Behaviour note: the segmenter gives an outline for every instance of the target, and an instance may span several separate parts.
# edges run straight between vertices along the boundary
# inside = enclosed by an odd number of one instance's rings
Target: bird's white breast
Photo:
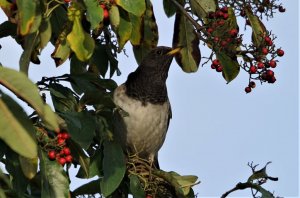
[[[125,86],[121,85],[115,90],[114,97],[114,102],[129,115],[122,117],[124,123],[123,130],[121,126],[117,130],[121,133],[121,138],[126,139],[125,146],[133,150],[137,153],[152,158],[156,155],[158,151],[161,147],[165,139],[166,134],[169,120],[170,112],[170,105],[169,100],[163,104],[154,104],[150,103],[142,104],[142,102],[132,98],[128,97],[125,93]]]

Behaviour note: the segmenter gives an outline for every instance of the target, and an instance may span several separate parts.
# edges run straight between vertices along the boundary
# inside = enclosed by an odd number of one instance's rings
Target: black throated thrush
[[[180,49],[180,48],[173,49],[168,47],[160,46],[150,51],[142,61],[138,68],[134,72],[130,73],[125,83],[116,88],[113,98],[115,104],[125,111],[129,115],[123,116],[117,116],[115,127],[115,132],[124,150],[130,154],[136,154],[141,158],[145,159],[158,168],[158,163],[157,158],[158,152],[164,142],[171,116],[171,108],[168,97],[166,83],[168,73],[173,57]]]

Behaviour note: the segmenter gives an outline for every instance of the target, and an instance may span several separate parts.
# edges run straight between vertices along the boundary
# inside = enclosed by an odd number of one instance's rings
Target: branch
[[[231,193],[238,190],[243,190],[247,188],[255,189],[256,190],[260,192],[262,189],[262,187],[260,185],[249,182],[244,182],[246,183],[239,183],[232,189],[228,191],[221,196],[221,198],[225,198],[226,197]]]

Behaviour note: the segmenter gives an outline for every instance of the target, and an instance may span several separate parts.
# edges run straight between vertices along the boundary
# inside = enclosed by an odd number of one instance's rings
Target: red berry
[[[109,18],[109,13],[107,9],[104,9],[103,12],[104,20],[108,20]]]
[[[213,28],[208,28],[207,31],[208,34],[210,34],[214,31]]]
[[[249,70],[251,74],[253,74],[257,72],[257,67],[253,65],[251,67],[250,65],[250,70]]]
[[[62,138],[62,133],[58,133],[57,136],[58,140],[60,138]]]
[[[222,40],[221,42],[221,46],[224,47],[227,45],[227,41]]]
[[[254,81],[250,81],[248,86],[252,88],[255,88],[256,86],[255,82]]]
[[[56,156],[56,152],[53,150],[52,150],[48,152],[48,158],[51,160],[55,160]]]
[[[220,65],[216,67],[216,71],[218,72],[222,72],[223,70],[223,66]]]
[[[275,76],[272,76],[268,81],[268,83],[275,83],[276,79]]]
[[[275,60],[271,60],[269,63],[269,66],[273,68],[275,68],[277,64]]]
[[[57,141],[58,144],[60,145],[65,143],[65,139],[62,138],[58,138]]]
[[[251,87],[246,87],[245,90],[246,93],[250,93],[251,91]]]
[[[229,32],[229,33],[231,36],[232,37],[236,37],[238,33],[238,30],[236,29],[231,29]]]
[[[61,138],[64,139],[69,139],[70,137],[70,136],[67,132],[63,132],[61,135]]]
[[[73,159],[71,155],[67,155],[65,158],[65,159],[67,163],[71,163]]]
[[[209,12],[208,14],[208,18],[211,19],[215,18],[215,13],[213,12]]]
[[[216,69],[216,65],[212,64],[211,65],[211,69]]]
[[[64,155],[66,155],[66,156],[71,154],[71,152],[69,148],[68,147],[64,147],[62,151],[63,151]]]
[[[270,37],[267,36],[263,39],[267,42],[268,42],[272,41]]]
[[[100,5],[102,9],[106,9],[106,6],[104,4],[100,4]]]
[[[264,47],[263,49],[262,47],[262,54],[266,55],[270,52],[269,51],[268,49]]]
[[[220,20],[219,22],[218,20],[218,25],[221,26],[222,26],[226,23],[225,22],[224,20]]]
[[[63,167],[65,165],[66,161],[66,159],[62,157],[63,158],[59,158],[58,161],[58,163],[62,165]]]
[[[221,10],[223,13],[228,13],[228,7],[222,7]]]
[[[228,13],[224,13],[223,15],[223,19],[226,20],[229,18],[229,14]]]
[[[274,72],[271,70],[267,70],[266,72],[267,78],[270,78],[274,76]]]
[[[268,47],[269,46],[272,46],[274,44],[272,43],[274,42],[271,41],[267,42]]]
[[[217,66],[221,63],[220,62],[218,59],[214,59],[216,60],[213,60],[212,64],[216,66]]]
[[[260,62],[257,63],[257,68],[259,69],[263,69],[264,67],[264,63]]]
[[[278,12],[285,12],[286,10],[283,6],[279,6],[278,10],[280,11]]]
[[[284,55],[284,51],[281,49],[277,49],[277,55],[279,56],[283,56]]]
[[[263,13],[265,9],[263,8],[265,7],[262,6],[258,7],[258,11],[262,13]]]
[[[225,14],[221,11],[217,11],[216,14],[217,17],[219,18],[223,17],[223,14]]]
[[[214,37],[214,42],[217,43],[219,42],[219,37]]]
[[[71,2],[71,0],[64,0],[65,3],[67,3]]]

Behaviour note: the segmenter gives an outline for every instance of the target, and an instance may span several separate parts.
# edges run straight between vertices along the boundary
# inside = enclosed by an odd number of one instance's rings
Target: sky
[[[279,177],[279,181],[275,182],[269,181],[263,186],[268,190],[281,197],[299,197],[299,75],[299,13],[299,2],[292,0],[282,1],[287,11],[283,14],[276,14],[274,18],[265,23],[268,30],[272,30],[279,38],[274,42],[285,51],[285,57],[279,58],[280,62],[275,70],[277,80],[275,84],[267,84],[259,85],[249,94],[245,94],[244,89],[248,81],[247,74],[242,70],[238,77],[228,85],[220,74],[211,69],[209,64],[199,68],[198,72],[191,74],[184,73],[174,60],[167,81],[169,97],[172,107],[173,116],[169,128],[166,140],[159,154],[160,167],[166,171],[175,171],[182,175],[197,175],[201,183],[194,187],[194,191],[201,197],[219,197],[224,193],[235,186],[238,182],[245,182],[251,174],[251,169],[247,166],[247,162],[253,162],[261,168],[269,161],[273,162],[267,167],[267,172],[270,176]],[[68,62],[57,68],[50,56],[54,48],[49,44],[41,56],[41,65],[31,65],[29,73],[30,78],[36,82],[43,76],[51,76],[60,75],[69,71]],[[172,41],[174,17],[168,19],[164,14],[161,1],[152,1],[160,34],[159,45],[172,46]],[[21,47],[15,44],[11,38],[0,39],[1,48],[0,53],[0,62],[5,66],[18,69],[18,60],[22,52]],[[137,66],[130,45],[126,45],[128,57],[120,54],[118,60],[122,75],[113,77],[119,84],[123,83],[130,72],[134,71]],[[251,194],[250,190],[234,192],[230,195],[237,197],[249,197]],[[201,45],[202,56],[208,56],[210,52],[205,46]],[[0,23],[7,19],[0,10]],[[76,181],[71,187],[73,189],[83,182]],[[242,25],[239,30],[244,30]]]

